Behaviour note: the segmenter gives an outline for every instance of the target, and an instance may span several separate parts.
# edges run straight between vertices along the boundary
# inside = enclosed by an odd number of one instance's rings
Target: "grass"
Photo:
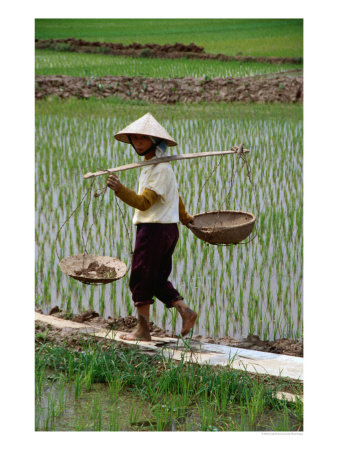
[[[189,104],[177,103],[173,105],[152,104],[148,102],[138,101],[137,100],[125,101],[116,97],[110,97],[103,99],[92,97],[85,99],[80,99],[70,98],[66,100],[61,99],[57,96],[37,101],[35,106],[36,116],[40,117],[43,115],[53,116],[76,117],[84,119],[88,116],[99,119],[109,118],[113,115],[123,114],[127,120],[133,120],[134,117],[153,111],[159,121],[172,116],[182,119],[189,117],[191,119],[197,119],[202,116],[208,119],[224,119],[229,121],[233,118],[247,120],[275,120],[279,118],[283,121],[289,118],[296,121],[302,121],[303,117],[303,108],[301,104],[248,104],[232,103],[228,104],[222,103],[205,103]],[[81,192],[78,192],[79,198],[81,198]]]
[[[303,57],[303,19],[298,19],[35,19],[35,37],[39,39],[53,39],[73,37],[91,41],[119,42],[125,44],[129,44],[133,42],[162,44],[179,42],[187,44],[193,42],[197,45],[205,47],[205,52],[235,55],[240,53],[244,55],[255,56],[297,57]]]
[[[37,49],[35,53],[35,71],[36,75],[64,75],[80,77],[87,76],[87,77],[118,76],[133,76],[163,78],[196,77],[207,77],[211,78],[220,77],[234,77],[249,76],[267,73],[298,69],[303,66],[292,64],[278,64],[260,63],[252,62],[244,63],[237,61],[216,61],[185,59],[162,59],[160,60],[148,58],[135,58],[96,54],[87,54],[64,52],[59,52],[52,50],[43,50]]]
[[[158,431],[172,429],[191,431],[229,431],[280,430],[297,431],[302,430],[303,413],[300,399],[294,404],[275,399],[275,393],[286,388],[284,380],[280,380],[251,376],[246,372],[167,360],[159,353],[149,356],[144,354],[136,347],[122,348],[113,343],[102,344],[92,339],[83,342],[79,351],[52,344],[39,336],[40,343],[37,349],[35,366],[36,402],[36,430],[106,430],[127,431],[148,430]],[[300,386],[287,384],[288,389],[300,394]]]

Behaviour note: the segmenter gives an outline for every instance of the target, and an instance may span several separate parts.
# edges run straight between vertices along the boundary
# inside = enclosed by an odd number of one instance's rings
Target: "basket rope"
[[[252,241],[256,236],[258,237],[259,206],[255,189],[252,179],[250,165],[247,159],[246,155],[243,151],[243,144],[240,144],[240,146],[234,146],[230,149],[235,153],[233,154],[238,156],[238,160],[243,160],[243,165],[242,167],[246,166],[247,172],[247,177],[252,187],[255,199],[257,210],[256,216],[255,231],[249,240],[235,244],[215,244],[213,245],[222,246],[245,245]],[[200,191],[197,202],[197,206],[200,203],[201,195],[204,188],[207,183],[211,177],[220,165],[225,159],[223,159],[225,155],[222,155],[219,161],[211,171],[207,177]],[[225,200],[225,208],[227,209],[230,203],[230,196],[232,191],[234,179],[234,169],[235,163],[233,159],[231,165],[231,170],[230,187]],[[209,243],[202,241],[204,245],[210,245]]]
[[[59,262],[60,260],[60,256],[58,252],[57,246],[58,238],[62,228],[63,228],[65,224],[69,222],[70,219],[81,205],[87,196],[91,191],[94,183],[94,180],[86,192],[83,196],[80,202],[68,217],[63,223],[60,227],[56,235],[55,242],[55,248]]]
[[[84,236],[84,225],[88,218],[90,206],[92,198],[92,191],[96,179],[94,179],[86,192],[83,196],[80,202],[60,227],[56,235],[55,244],[55,249],[60,262],[60,256],[57,247],[57,243],[59,235],[64,225],[68,222],[84,201],[89,194],[89,200],[87,210],[83,218],[81,234],[83,249],[83,257],[87,254],[87,246],[91,230],[95,222],[97,222],[97,218],[95,215],[93,222],[90,227],[87,236],[86,240]],[[258,234],[259,206],[254,184],[252,183],[251,169],[245,153],[243,153],[243,143],[239,146],[233,146],[231,149],[238,158],[244,162],[242,167],[246,166],[247,172],[247,177],[249,180],[253,190],[257,209],[255,229],[255,234],[247,241],[238,243],[244,245],[252,241]],[[225,155],[222,155],[218,162],[208,175],[200,190],[197,202],[197,205],[200,204],[202,192],[210,179],[222,162]],[[115,195],[116,202],[122,217],[124,226],[128,236],[131,256],[133,253],[130,233],[126,221],[126,217],[120,206],[116,196]],[[234,160],[232,160],[231,167],[231,175],[229,191],[228,191],[225,202],[226,209],[230,203],[230,196],[232,191],[234,179]],[[94,198],[97,198],[101,196],[101,206],[102,206],[104,195],[106,192],[108,187],[106,183],[103,187],[95,190],[94,194]],[[220,246],[228,246],[237,245],[239,244],[214,244]],[[130,269],[131,265],[131,259],[127,271],[127,273]],[[206,242],[202,241],[205,245],[210,245]]]
[[[60,227],[57,233],[55,247],[58,259],[60,262],[60,256],[58,252],[57,245],[58,238],[61,230],[79,208],[89,194],[89,200],[86,213],[84,215],[82,223],[81,231],[81,235],[83,250],[83,269],[84,267],[84,263],[85,255],[88,254],[87,250],[87,246],[90,234],[92,228],[97,222],[97,217],[93,215],[93,222],[88,230],[87,239],[85,239],[84,232],[84,227],[85,223],[88,219],[91,201],[92,201],[92,192],[95,181],[95,178],[79,203],[69,216],[66,219]],[[118,201],[115,195],[116,202],[123,219],[123,223],[127,233],[129,242],[130,252],[131,256],[133,253],[132,248],[132,244],[130,235],[128,227],[126,223],[126,217],[121,208]],[[103,199],[108,187],[106,183],[106,185],[100,188],[95,190],[93,195],[96,199],[101,196],[101,206],[102,208]],[[131,264],[131,260],[130,260],[127,272],[129,271]],[[90,282],[85,283],[90,285]],[[100,283],[96,283],[97,285]]]

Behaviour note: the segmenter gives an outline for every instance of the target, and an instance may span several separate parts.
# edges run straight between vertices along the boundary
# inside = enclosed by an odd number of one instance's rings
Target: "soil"
[[[35,39],[35,47],[38,49],[50,49],[58,51],[66,51],[84,53],[97,53],[108,54],[118,56],[146,57],[151,58],[171,58],[206,59],[226,61],[257,62],[267,62],[273,64],[303,64],[303,58],[262,57],[238,55],[213,54],[205,53],[204,48],[192,43],[188,45],[180,43],[162,45],[151,43],[146,44],[134,43],[127,45],[120,43],[95,42],[85,41],[81,39],[68,38],[66,39],[55,39],[43,40]]]
[[[89,276],[93,278],[97,277],[112,278],[116,276],[116,271],[115,269],[110,267],[103,264],[100,265],[97,261],[93,261],[95,262],[90,263],[88,267],[86,269],[76,270],[75,269],[75,274],[78,275]]]
[[[190,77],[166,79],[162,78],[113,76],[98,77],[75,77],[59,75],[55,76],[36,76],[36,88],[35,95],[36,99],[55,95],[62,98],[75,97],[80,98],[117,96],[125,100],[136,100],[164,104],[173,104],[177,102],[189,103],[194,102],[239,102],[246,103],[250,102],[265,103],[297,103],[303,101],[303,76],[291,76],[281,73],[275,73],[265,76],[215,78],[211,79]]]
[[[273,341],[261,340],[258,336],[249,334],[247,337],[239,340],[227,336],[220,338],[203,337],[199,335],[194,335],[192,339],[197,339],[204,343],[209,343],[227,345],[233,347],[241,348],[294,356],[303,357],[303,340],[281,339],[277,339]],[[77,322],[87,324],[90,330],[90,325],[98,326],[105,329],[128,332],[134,328],[137,323],[137,319],[132,316],[113,318],[109,317],[106,319],[93,310],[87,310],[80,314],[73,316],[71,320]],[[74,345],[74,341],[77,346],[84,338],[83,334],[86,330],[81,332],[80,330],[71,328],[59,329],[50,326],[40,322],[38,324],[38,330],[49,328],[51,330],[50,337],[51,341]],[[152,336],[165,337],[178,337],[174,334],[169,334],[164,330],[158,327],[152,322],[150,322],[150,331]],[[56,306],[50,310],[49,314],[64,319],[69,319],[69,315]],[[38,312],[43,313],[40,309]]]

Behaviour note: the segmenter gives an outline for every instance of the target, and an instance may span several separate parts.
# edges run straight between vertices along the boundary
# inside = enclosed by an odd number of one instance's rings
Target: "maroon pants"
[[[178,227],[176,223],[167,224],[155,223],[143,223],[137,225],[137,230],[135,248],[133,253],[130,280],[129,285],[135,306],[140,306],[154,303],[153,297],[155,296],[169,308],[173,306],[171,302],[183,298],[168,280],[172,267],[172,257],[179,235]]]

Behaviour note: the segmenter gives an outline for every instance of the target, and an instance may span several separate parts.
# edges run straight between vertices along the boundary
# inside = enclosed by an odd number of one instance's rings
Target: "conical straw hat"
[[[178,144],[157,121],[149,112],[137,120],[133,122],[114,136],[118,140],[125,143],[129,143],[128,135],[133,134],[138,134],[145,135],[157,138],[161,138],[167,142],[168,146],[175,146]]]

